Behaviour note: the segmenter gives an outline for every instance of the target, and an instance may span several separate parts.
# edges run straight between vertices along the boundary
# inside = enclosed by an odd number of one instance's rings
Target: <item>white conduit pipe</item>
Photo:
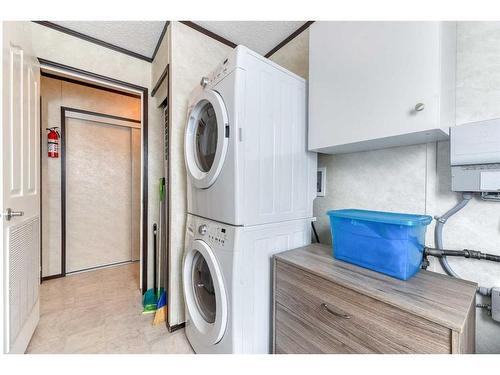
[[[436,248],[442,250],[444,249],[443,242],[443,228],[448,219],[462,209],[469,203],[472,198],[472,193],[463,193],[463,199],[456,205],[442,216],[440,217],[436,216],[435,237],[435,244]],[[439,258],[440,263],[445,272],[449,275],[456,278],[461,278],[451,267],[448,262],[447,258],[444,256]],[[491,288],[483,287],[478,287],[478,293],[486,296],[491,295]]]

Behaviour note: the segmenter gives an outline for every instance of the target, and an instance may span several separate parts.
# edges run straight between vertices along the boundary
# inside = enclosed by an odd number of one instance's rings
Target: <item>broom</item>
[[[159,256],[158,275],[159,284],[163,284],[162,270],[163,272],[162,266],[164,258],[168,261],[164,255],[163,247],[164,247],[163,229],[163,225],[165,213],[164,205],[165,203],[165,178],[160,178],[160,214],[159,221],[160,225],[159,248],[160,258]],[[157,301],[155,317],[152,325],[157,325],[161,323],[166,321],[167,303],[167,296],[164,288],[159,286],[157,290]]]
[[[157,289],[157,303],[155,307],[156,311],[155,316],[153,321],[153,325],[157,325],[166,321],[166,317],[167,305],[166,307],[167,298],[165,290],[162,286]],[[162,266],[161,256],[158,268],[159,280],[162,280],[161,276]]]
[[[147,314],[155,312],[156,308],[157,308],[158,298],[156,287],[157,280],[156,274],[157,252],[156,240],[157,232],[157,225],[153,223],[153,234],[154,238],[153,242],[154,254],[154,282],[153,288],[148,289],[145,293],[143,297],[143,314]]]
[[[156,311],[153,323],[153,325],[157,325],[161,323],[166,321],[167,303],[167,298],[165,290],[161,287],[162,290],[156,307]]]

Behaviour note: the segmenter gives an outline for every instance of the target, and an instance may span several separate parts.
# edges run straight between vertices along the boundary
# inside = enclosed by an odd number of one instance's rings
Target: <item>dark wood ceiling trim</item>
[[[127,55],[135,58],[143,60],[148,62],[152,62],[153,58],[146,56],[140,54],[118,46],[90,36],[84,34],[70,29],[48,21],[31,21],[38,24],[61,32],[104,47]]]
[[[161,44],[163,40],[165,34],[170,23],[170,21],[166,21],[162,31],[155,48],[151,58],[151,59],[153,62],[155,58]]]
[[[130,89],[135,90],[142,92],[145,97],[144,93],[147,93],[148,89],[145,87],[137,85],[116,79],[106,76],[91,72],[81,69],[73,67],[63,64],[38,57],[38,60],[41,66],[41,68],[46,67],[60,69],[92,78],[106,82],[123,86]]]
[[[214,39],[222,43],[227,45],[232,48],[234,48],[238,45],[217,34],[212,32],[193,22],[189,21],[178,21],[185,25],[190,27]]]
[[[157,82],[151,91],[151,96],[154,97],[159,88],[164,81],[168,74],[169,68],[169,64],[167,64],[165,68],[159,78]]]
[[[300,34],[310,26],[314,21],[308,21],[305,23],[286,38],[275,47],[268,52],[264,57],[268,58],[271,56],[280,49],[287,44],[297,36]]]
[[[90,115],[107,118],[123,121],[141,124],[141,120],[125,117],[113,115],[105,113],[98,112],[81,109],[77,108],[67,107],[62,107],[65,108],[67,112],[73,112],[77,113]]]
[[[84,81],[82,81],[75,79],[46,72],[42,70],[40,74],[41,76],[49,78],[67,82],[69,83],[76,84],[91,88],[105,91],[117,94],[140,99],[141,97],[139,94],[131,93],[108,87],[102,86]]]

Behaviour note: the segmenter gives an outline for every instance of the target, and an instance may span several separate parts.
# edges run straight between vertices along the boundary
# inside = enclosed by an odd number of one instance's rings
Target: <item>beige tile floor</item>
[[[170,354],[193,353],[182,329],[170,334],[164,324],[152,326],[153,314],[143,315],[139,286],[139,264],[135,263],[72,275],[62,278],[42,282],[40,300],[40,321],[26,352],[30,354],[35,353],[160,353]]]

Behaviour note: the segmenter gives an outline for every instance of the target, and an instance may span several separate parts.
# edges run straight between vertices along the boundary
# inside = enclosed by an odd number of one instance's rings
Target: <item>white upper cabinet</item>
[[[310,28],[309,69],[309,150],[327,153],[342,153],[421,143],[448,137],[448,129],[455,124],[455,72],[456,50],[456,24],[452,22],[314,22]]]

